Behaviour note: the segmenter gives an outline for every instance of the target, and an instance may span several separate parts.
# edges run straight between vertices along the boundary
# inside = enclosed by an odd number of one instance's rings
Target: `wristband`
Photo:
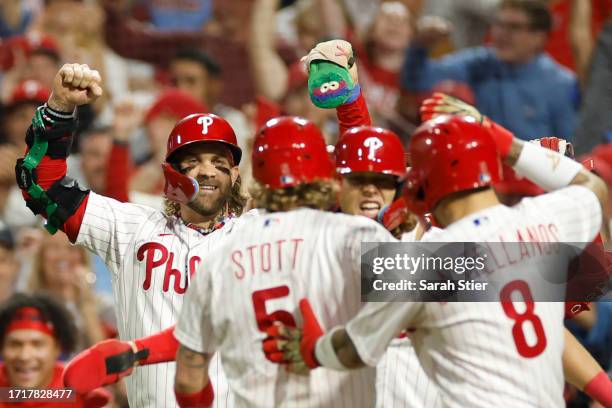
[[[209,380],[206,386],[201,390],[194,393],[189,394],[185,393],[180,393],[175,388],[175,397],[178,404],[181,408],[203,408],[211,406],[213,402],[214,398],[214,390],[212,384]]]
[[[490,120],[488,120],[490,131],[493,137],[498,149],[499,154],[502,159],[508,156],[514,139],[514,136],[512,132],[500,125]]]
[[[605,372],[601,371],[592,379],[587,384],[584,389],[584,392],[591,397],[591,398],[607,408],[612,407],[612,383]]]
[[[338,358],[332,343],[332,338],[335,332],[342,329],[341,327],[337,327],[318,339],[315,348],[315,356],[319,364],[324,367],[339,371],[346,371],[349,369],[343,365]]]
[[[581,164],[556,152],[542,148],[531,143],[524,143],[522,150],[517,161],[513,167],[515,171],[532,181],[547,191],[551,191],[568,186],[573,179],[583,168]]]

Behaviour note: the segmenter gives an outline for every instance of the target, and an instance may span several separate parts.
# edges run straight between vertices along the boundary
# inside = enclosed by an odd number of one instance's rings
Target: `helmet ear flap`
[[[199,190],[199,184],[196,179],[185,175],[176,170],[170,163],[164,162],[162,165],[165,180],[164,189],[164,195],[170,200],[185,204],[193,201],[197,197]]]
[[[427,212],[425,200],[425,193],[420,176],[414,169],[410,169],[407,173],[404,180],[403,195],[407,208],[416,215],[421,217]]]

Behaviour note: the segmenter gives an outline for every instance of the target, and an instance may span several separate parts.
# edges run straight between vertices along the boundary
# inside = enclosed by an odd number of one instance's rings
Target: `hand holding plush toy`
[[[309,75],[308,82],[309,94],[312,102],[319,108],[330,109],[356,100],[360,93],[360,87],[358,83],[357,70],[351,44],[343,40],[333,40],[317,44],[302,60],[305,64]]]

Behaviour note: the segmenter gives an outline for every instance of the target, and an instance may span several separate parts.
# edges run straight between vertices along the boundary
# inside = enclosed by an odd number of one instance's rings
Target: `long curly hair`
[[[250,192],[254,202],[254,208],[261,208],[271,212],[277,212],[286,211],[300,207],[304,207],[326,211],[335,207],[338,202],[339,185],[337,181],[333,180],[324,180],[281,189],[270,189],[256,183],[251,186]]]

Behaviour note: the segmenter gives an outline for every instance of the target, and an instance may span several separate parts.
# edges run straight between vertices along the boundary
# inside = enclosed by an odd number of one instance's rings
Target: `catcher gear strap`
[[[66,136],[66,131],[76,124],[76,121],[72,121],[61,123],[61,118],[53,119],[46,108],[43,106],[38,108],[34,116],[28,133],[31,134],[32,143],[25,158],[18,160],[15,168],[17,185],[28,193],[30,199],[26,199],[26,204],[34,214],[47,214],[47,222],[44,227],[53,235],[59,228],[77,209],[89,191],[81,189],[75,181],[66,177],[53,184],[48,191],[43,190],[41,186],[37,184],[35,170],[48,151],[49,143],[53,145],[57,138]],[[62,144],[55,144],[56,154],[64,147],[70,149]]]
[[[133,368],[134,365],[137,361],[148,358],[149,354],[149,350],[147,349],[140,350],[134,354],[134,351],[130,349],[122,353],[112,356],[106,357],[105,363],[106,371],[107,375],[112,374],[120,374],[125,371]]]

